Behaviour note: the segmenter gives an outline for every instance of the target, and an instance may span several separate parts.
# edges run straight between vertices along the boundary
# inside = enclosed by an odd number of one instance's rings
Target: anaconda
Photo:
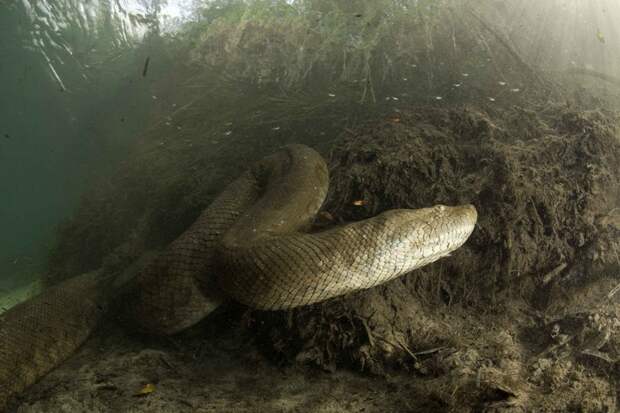
[[[186,231],[155,259],[145,266],[130,283],[129,292],[122,296],[123,312],[143,330],[156,334],[174,334],[200,321],[228,297],[255,308],[268,310],[285,309],[316,303],[351,292],[373,287],[444,257],[462,245],[473,231],[477,218],[476,209],[470,205],[451,207],[440,205],[431,208],[391,210],[372,218],[316,233],[306,232],[328,193],[328,167],[319,153],[304,145],[290,145],[259,161],[226,188]],[[74,352],[96,327],[110,298],[120,293],[94,274],[87,274],[65,282],[18,306],[0,316],[0,409],[15,395],[37,380]]]

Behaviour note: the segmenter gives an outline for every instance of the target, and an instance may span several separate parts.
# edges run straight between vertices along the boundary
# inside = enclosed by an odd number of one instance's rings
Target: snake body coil
[[[20,393],[68,357],[85,341],[98,324],[105,312],[108,299],[105,281],[97,271],[75,277],[49,289],[37,296],[10,309],[0,316],[0,412],[12,396]]]
[[[439,206],[414,210],[403,209],[387,211],[375,217],[313,234],[299,232],[318,212],[327,191],[327,169],[321,156],[310,148],[300,145],[289,145],[280,152],[262,160],[254,176],[268,176],[260,196],[226,233],[219,244],[217,257],[220,286],[229,296],[251,307],[268,310],[288,309],[319,302],[351,292],[376,286],[443,257],[462,245],[473,231],[477,217],[476,209],[470,205],[455,207]]]
[[[327,165],[318,153],[304,145],[289,145],[278,152],[259,161],[229,186],[200,216],[197,221],[133,279],[129,294],[123,297],[124,312],[144,330],[158,334],[174,334],[200,321],[228,296],[250,306],[261,309],[286,309],[318,302],[354,291],[373,287],[445,256],[462,245],[473,231],[477,217],[475,207],[468,205],[455,207],[439,206],[415,210],[391,210],[369,219],[317,233],[305,233],[325,198],[328,186]],[[19,305],[0,316],[0,410],[9,398],[33,383],[67,357],[84,341],[96,326],[114,289],[91,273],[68,281],[45,292],[40,296]]]

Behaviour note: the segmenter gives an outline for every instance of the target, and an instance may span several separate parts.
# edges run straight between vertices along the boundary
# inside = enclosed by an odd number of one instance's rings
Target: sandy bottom
[[[205,329],[179,337],[154,341],[148,338],[130,334],[111,322],[94,335],[81,350],[16,400],[8,411],[24,413],[47,412],[328,412],[358,412],[415,411],[412,397],[408,389],[409,377],[402,375],[385,378],[376,378],[345,371],[329,373],[313,368],[278,366],[256,350],[255,344],[243,337],[238,327],[224,328],[218,326],[217,331],[206,332],[212,337],[205,337]]]

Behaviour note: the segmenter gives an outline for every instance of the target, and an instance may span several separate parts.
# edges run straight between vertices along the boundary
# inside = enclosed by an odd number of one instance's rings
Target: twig
[[[586,350],[582,350],[582,354],[597,358],[605,361],[611,364],[615,363],[617,361],[613,359],[607,354],[599,351],[584,349]]]
[[[438,347],[414,353],[416,357],[417,356],[426,355],[435,353],[440,351],[447,347],[444,346],[440,346],[442,347]]]
[[[417,361],[418,359],[415,353],[412,352],[400,338],[396,335],[394,335],[394,337],[403,350],[409,354],[413,359]]]
[[[397,342],[395,343],[382,336],[378,336],[375,338],[386,343],[394,347],[399,347],[409,354],[414,360],[417,360],[417,358],[413,352],[404,344],[397,338],[395,337]]]
[[[370,347],[374,347],[374,340],[373,335],[369,326],[368,325],[367,321],[365,318],[358,316],[354,316],[357,318],[361,321],[364,328],[366,332]]]
[[[620,283],[610,290],[611,291],[607,294],[607,298],[610,299],[619,291],[620,291]]]
[[[543,277],[543,285],[547,285],[550,282],[556,277],[567,267],[567,263],[564,262],[559,265],[552,270]]]

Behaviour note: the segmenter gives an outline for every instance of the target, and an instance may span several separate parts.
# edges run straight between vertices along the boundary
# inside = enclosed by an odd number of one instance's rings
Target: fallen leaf
[[[155,385],[151,383],[147,383],[149,384],[144,385],[141,390],[134,395],[134,396],[138,397],[142,397],[152,393],[155,391]]]

